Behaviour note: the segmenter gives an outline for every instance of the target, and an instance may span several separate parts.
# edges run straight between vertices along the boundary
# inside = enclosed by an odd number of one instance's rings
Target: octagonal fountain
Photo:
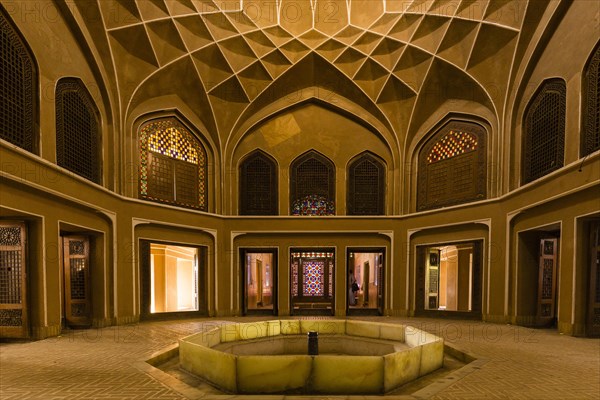
[[[183,338],[179,343],[179,359],[181,367],[224,391],[231,393],[258,394],[291,393],[316,394],[385,394],[407,383],[442,367],[444,354],[443,340],[429,333],[409,326],[372,322],[345,320],[277,320],[271,321],[224,325]],[[307,355],[307,341],[306,336],[308,332],[317,332],[319,336],[319,356]]]

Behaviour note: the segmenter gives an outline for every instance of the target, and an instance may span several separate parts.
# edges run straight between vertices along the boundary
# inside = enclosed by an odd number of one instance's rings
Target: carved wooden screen
[[[26,231],[24,223],[3,221],[0,224],[0,337],[28,337],[28,325],[26,285]]]
[[[382,162],[370,154],[365,154],[351,163],[348,169],[348,176],[347,215],[383,215],[385,212],[385,168]]]
[[[583,88],[584,103],[583,108],[583,123],[581,143],[581,154],[584,156],[600,149],[600,41],[589,61],[588,65],[584,73]]]
[[[257,151],[245,159],[241,165],[240,170],[240,215],[278,215],[278,191],[277,168],[275,162],[267,155],[259,151]]]
[[[591,224],[589,232],[590,232],[590,243],[589,268],[589,290],[586,334],[589,336],[600,336],[600,222],[596,221]]]
[[[147,123],[140,130],[140,197],[154,201],[194,208],[206,211],[208,202],[207,197],[207,158],[205,150],[201,144],[183,125],[173,118],[166,118]]]
[[[557,265],[558,239],[542,239],[540,243],[539,268],[538,297],[538,308],[537,312],[540,322],[545,323],[551,322],[555,316],[556,298]]]
[[[10,21],[3,8],[0,8],[0,137],[14,145],[31,152],[37,152],[37,131],[36,127],[37,115],[37,71],[33,57],[24,40]]]
[[[450,122],[437,132],[423,147],[419,154],[419,163],[417,205],[419,211],[484,199],[486,198],[486,179],[487,175],[486,158],[486,137],[485,130],[480,125],[466,122]]]
[[[562,167],[564,163],[564,147],[566,100],[566,89],[565,82],[561,79],[552,79],[543,83],[534,96],[525,113],[523,132],[522,183],[528,183]]]
[[[99,115],[98,111],[91,96],[80,79],[74,78],[64,78],[58,81],[56,92],[56,110],[57,164],[93,182],[101,183],[100,150]]]
[[[335,166],[329,159],[314,151],[311,151],[296,159],[292,164],[290,174],[291,178],[290,187],[290,207],[292,215],[335,215]]]
[[[91,323],[91,311],[90,262],[90,243],[89,238],[80,236],[69,236],[63,238],[63,269],[65,285],[65,290],[64,294],[65,302],[65,320],[69,326],[89,326]]]

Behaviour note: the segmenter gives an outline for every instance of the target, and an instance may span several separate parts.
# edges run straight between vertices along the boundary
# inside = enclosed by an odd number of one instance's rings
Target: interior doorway
[[[353,248],[347,249],[347,278],[346,282],[347,312],[348,315],[383,315],[384,301],[384,273],[385,249]]]
[[[548,226],[526,231],[519,232],[518,236],[517,285],[517,300],[516,305],[517,323],[527,326],[546,327],[556,326],[557,320],[557,301],[560,246],[560,224],[553,224]]]
[[[92,303],[90,249],[90,240],[89,236],[75,235],[62,236],[63,247],[62,256],[63,294],[63,312],[65,325],[69,327],[89,327],[92,323]]]
[[[448,243],[417,247],[417,284],[416,313],[422,315],[451,315],[467,318],[479,318],[481,314],[481,267],[483,263],[482,249],[483,240],[476,241]]]
[[[335,275],[334,271],[335,259],[335,250],[331,248],[325,248],[321,249],[291,249],[290,260],[291,260],[290,271],[291,314],[295,315],[299,314],[320,315],[334,315],[334,293],[335,287],[334,283]]]
[[[140,261],[142,285],[141,313],[142,319],[157,319],[169,317],[190,317],[195,314],[202,316],[206,314],[206,249],[202,247],[195,247],[187,245],[141,240],[140,245]]]
[[[588,228],[589,242],[587,263],[589,270],[589,284],[588,301],[586,323],[586,335],[592,337],[596,337],[600,336],[600,220],[594,220],[589,222]]]
[[[241,249],[240,254],[242,277],[242,295],[243,315],[260,314],[277,315],[277,249]]]
[[[27,228],[25,222],[19,221],[11,221],[1,220],[0,225],[0,337],[24,338],[29,336],[27,278]]]

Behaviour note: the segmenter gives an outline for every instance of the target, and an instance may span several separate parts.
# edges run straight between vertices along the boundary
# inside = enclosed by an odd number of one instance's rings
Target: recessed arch
[[[418,152],[417,179],[417,210],[420,211],[485,199],[487,195],[487,134],[485,128],[477,123],[461,120],[450,120],[436,130],[430,133],[429,137]]]
[[[583,157],[600,149],[600,40],[596,45],[589,58],[584,69],[582,86],[583,103],[582,110],[581,147],[581,156]]]
[[[101,127],[100,113],[90,93],[81,79],[73,77],[65,77],[57,81],[55,99],[56,107],[56,146],[57,164],[93,182],[102,183],[102,152],[100,127]]]
[[[564,153],[566,109],[566,82],[560,78],[551,78],[542,82],[530,100],[525,110],[523,120],[522,171],[521,178],[522,184],[526,184],[550,173],[564,166]]]
[[[139,126],[139,150],[140,162],[139,185],[139,194],[141,198],[153,201],[171,204],[208,211],[207,155],[206,150],[199,139],[175,116],[150,119]]]
[[[2,66],[0,76],[0,137],[14,145],[33,153],[37,153],[39,140],[38,125],[39,118],[38,111],[38,69],[33,53],[25,40],[10,18],[4,7],[0,5],[0,62]]]
[[[291,164],[290,169],[290,213],[293,215],[311,215],[316,216],[331,215],[335,215],[335,165],[329,158],[315,150],[311,150],[296,158]]]
[[[239,168],[239,215],[278,215],[278,169],[276,160],[265,152],[260,149],[256,149],[242,159]]]
[[[347,167],[347,202],[346,206],[348,215],[381,215],[385,214],[386,180],[386,169],[384,161],[374,154],[367,150],[351,159]]]

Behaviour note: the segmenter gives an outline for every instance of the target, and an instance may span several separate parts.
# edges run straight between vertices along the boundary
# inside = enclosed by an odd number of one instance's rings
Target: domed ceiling
[[[78,15],[75,20],[83,21],[103,62],[105,74],[111,82],[111,92],[117,93],[122,121],[147,99],[176,95],[196,113],[216,143],[225,143],[248,118],[280,100],[291,103],[310,98],[333,104],[342,99],[353,106],[349,111],[357,115],[368,114],[396,135],[397,140],[419,125],[430,110],[448,99],[472,100],[484,105],[499,118],[510,86],[511,72],[519,63],[518,59],[540,20],[548,2],[512,0],[138,0],[76,1]]]

